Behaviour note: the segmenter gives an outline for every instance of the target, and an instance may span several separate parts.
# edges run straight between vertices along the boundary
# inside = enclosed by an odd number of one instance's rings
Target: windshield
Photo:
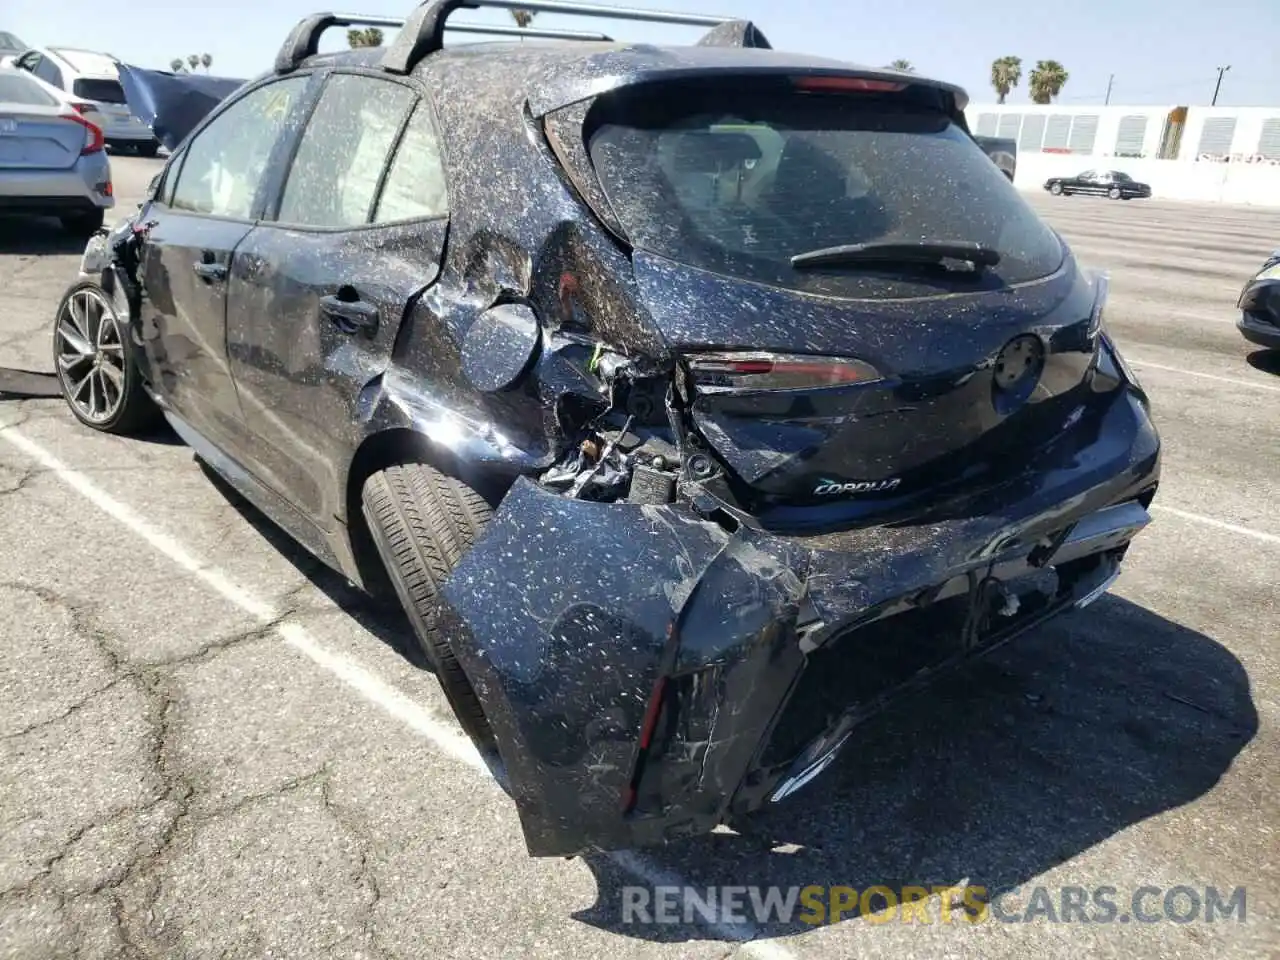
[[[73,92],[77,97],[97,102],[124,105],[127,101],[121,85],[118,81],[107,79],[76,79],[73,84]]]
[[[589,152],[609,201],[633,244],[638,248],[716,272],[807,291],[850,296],[899,296],[933,292],[939,280],[866,266],[796,271],[789,260],[793,255],[832,246],[880,241],[919,243],[923,241],[970,242],[997,250],[1001,262],[983,282],[996,285],[1039,279],[1054,272],[1063,262],[1062,246],[973,139],[943,114],[896,98],[803,95],[790,92],[729,92],[689,91],[687,95],[633,100],[624,110],[614,105],[590,135]]]

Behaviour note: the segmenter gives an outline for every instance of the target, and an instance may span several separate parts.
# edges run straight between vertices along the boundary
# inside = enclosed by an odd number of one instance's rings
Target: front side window
[[[791,265],[792,256],[835,246],[877,242],[972,241],[998,250],[1002,261],[988,272],[996,282],[1015,283],[1050,276],[1063,262],[1062,246],[987,155],[940,109],[905,98],[807,94],[762,83],[758,89],[713,85],[602,106],[598,124],[589,116],[589,153],[609,201],[634,246],[654,254],[725,275],[824,295],[908,296],[920,288],[900,270],[887,274],[864,266],[826,271],[800,270]]]
[[[293,108],[308,83],[309,76],[294,76],[256,89],[239,99],[211,121],[189,144],[173,193],[171,205],[175,210],[214,216],[247,219],[252,215],[255,197],[268,170],[268,162]]]
[[[282,224],[327,228],[353,227],[369,223],[378,186],[400,129],[417,99],[413,90],[399,83],[362,76],[339,74],[330,78],[307,125],[285,187],[278,218]]]

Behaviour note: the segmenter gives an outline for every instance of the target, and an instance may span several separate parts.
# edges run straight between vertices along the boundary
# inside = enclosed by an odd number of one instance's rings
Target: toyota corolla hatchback
[[[55,321],[56,364],[71,411],[91,428],[125,432],[161,416],[217,471],[316,556],[363,588],[403,605],[461,723],[502,762],[533,856],[642,845],[704,830],[788,797],[829,765],[859,723],[926,680],[1106,591],[1157,490],[1161,447],[1143,393],[1105,331],[1105,283],[1086,274],[966,131],[964,91],[943,82],[774,51],[753,24],[655,13],[651,19],[710,27],[696,47],[633,45],[578,31],[523,31],[528,42],[442,46],[448,15],[479,0],[435,0],[416,9],[387,48],[317,55],[318,36],[329,26],[396,26],[385,19],[316,15],[293,30],[271,71],[228,96],[179,144],[137,215],[93,243]]]

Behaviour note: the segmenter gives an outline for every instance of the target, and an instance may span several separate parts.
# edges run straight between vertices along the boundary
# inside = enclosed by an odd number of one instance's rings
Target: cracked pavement
[[[1257,356],[1231,326],[1235,293],[1280,233],[1280,215],[1256,210],[1030,197],[1089,264],[1112,269],[1110,324],[1153,396],[1168,455],[1158,504],[1273,536],[1251,537],[1158,511],[1109,597],[1028,637],[867,727],[834,768],[790,802],[738,827],[655,852],[564,861],[527,858],[513,804],[492,780],[442,750],[436,730],[456,730],[435,680],[408,660],[404,618],[354,594],[210,478],[171,436],[125,441],[79,429],[59,401],[0,401],[0,799],[0,959],[412,958],[425,957],[643,958],[1050,957],[1271,957],[1280,938],[1277,618],[1280,364]],[[996,889],[1070,886],[1248,888],[1246,923],[911,925],[856,917],[822,928],[764,922],[747,946],[700,922],[641,927],[621,923],[622,887],[637,884],[956,884],[966,881]],[[0,324],[0,363],[48,370],[48,324],[78,257],[48,225],[0,234],[0,272],[11,298]],[[186,568],[43,462],[3,438],[10,427],[190,556]],[[123,212],[158,166],[145,160],[114,159]],[[356,666],[380,685],[376,696],[313,652]],[[1197,232],[1208,233],[1222,250],[1196,252]],[[290,641],[282,628],[304,631],[310,648]]]

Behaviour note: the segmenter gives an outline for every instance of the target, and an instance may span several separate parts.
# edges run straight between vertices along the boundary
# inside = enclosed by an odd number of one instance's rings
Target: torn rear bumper
[[[882,526],[822,536],[784,536],[745,526],[730,530],[681,503],[658,507],[570,500],[523,479],[509,492],[484,537],[455,570],[443,591],[456,651],[489,715],[532,856],[643,846],[710,829],[725,820],[791,794],[824,768],[854,726],[933,673],[984,651],[1105,590],[1131,538],[1144,526],[1159,472],[1159,440],[1142,404],[1127,392],[1078,440],[1065,443],[1014,482],[910,526]]]

